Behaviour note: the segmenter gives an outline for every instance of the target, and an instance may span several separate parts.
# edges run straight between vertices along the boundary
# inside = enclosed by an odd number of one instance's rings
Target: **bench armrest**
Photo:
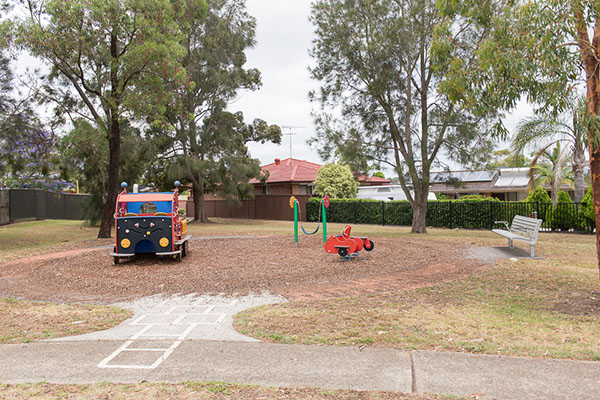
[[[508,231],[512,231],[511,230],[509,226],[507,221],[496,221],[493,223],[498,224],[504,224],[504,225]]]

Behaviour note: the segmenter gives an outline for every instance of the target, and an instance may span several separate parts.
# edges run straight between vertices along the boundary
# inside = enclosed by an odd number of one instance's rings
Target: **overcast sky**
[[[304,128],[283,129],[283,133],[294,132],[296,136],[291,136],[293,157],[313,162],[322,163],[316,152],[304,143],[314,134],[313,122],[310,114],[312,108],[316,106],[308,101],[308,91],[318,88],[318,83],[310,78],[308,67],[312,61],[308,53],[313,37],[313,28],[308,19],[310,14],[310,0],[247,0],[247,10],[257,19],[256,46],[246,52],[248,58],[247,67],[258,68],[262,74],[262,88],[258,91],[240,93],[239,99],[228,108],[232,111],[243,111],[247,122],[259,117],[271,124],[277,124],[281,126],[292,126]],[[251,144],[249,148],[252,156],[259,159],[262,165],[273,162],[274,158],[287,158],[290,154],[290,136],[284,136],[280,146],[272,144],[260,145]],[[518,120],[529,113],[529,107],[524,103],[504,121],[511,133]]]

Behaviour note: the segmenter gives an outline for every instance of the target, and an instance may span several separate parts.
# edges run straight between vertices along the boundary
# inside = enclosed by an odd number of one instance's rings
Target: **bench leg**
[[[513,247],[513,241],[512,239],[508,239],[508,247]]]
[[[535,244],[530,244],[530,255],[533,259],[536,255],[535,248]]]

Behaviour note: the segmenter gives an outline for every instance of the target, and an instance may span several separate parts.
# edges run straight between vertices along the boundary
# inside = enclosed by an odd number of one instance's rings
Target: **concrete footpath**
[[[81,341],[41,342],[0,346],[0,383],[46,382],[53,383],[95,383],[105,381],[124,383],[141,382],[221,381],[272,386],[395,391],[407,393],[426,393],[449,394],[467,397],[476,393],[483,398],[510,399],[600,399],[600,363],[578,361],[548,360],[424,351],[404,352],[391,349],[373,348],[356,349],[327,346],[284,345],[263,343],[190,340],[183,341],[175,352],[154,368],[136,368],[133,364],[147,365],[147,357],[156,358],[154,352],[149,350],[128,353],[128,368],[99,367],[100,360],[127,342],[111,340]],[[154,340],[142,345],[160,346]],[[120,365],[117,357],[112,365]]]

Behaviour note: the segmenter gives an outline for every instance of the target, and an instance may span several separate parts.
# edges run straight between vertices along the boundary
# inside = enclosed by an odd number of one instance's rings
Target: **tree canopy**
[[[438,157],[443,151],[450,158],[463,164],[481,165],[493,147],[486,134],[489,129],[486,114],[475,115],[459,108],[439,91],[438,69],[430,56],[435,26],[443,22],[434,0],[418,0],[402,2],[391,0],[358,1],[354,0],[318,0],[313,3],[311,20],[315,27],[316,35],[311,52],[316,62],[311,74],[321,85],[320,90],[311,97],[321,105],[321,111],[316,113],[317,135],[313,142],[323,159],[331,159],[336,153],[389,165],[395,170],[405,194],[413,209],[412,232],[426,232],[425,223],[430,171],[438,162]],[[479,39],[475,31],[473,37],[459,38],[464,47],[449,53],[461,57],[473,57],[468,48]]]
[[[245,123],[242,112],[228,112],[226,107],[240,89],[255,90],[261,86],[260,72],[255,69],[246,69],[244,65],[246,61],[245,50],[254,44],[255,30],[255,19],[246,12],[244,0],[216,0],[210,1],[205,17],[200,20],[195,17],[196,5],[194,1],[184,2],[186,9],[181,24],[185,29],[180,43],[185,50],[181,64],[189,83],[183,86],[173,80],[170,87],[178,95],[167,108],[167,123],[164,129],[157,132],[160,136],[168,135],[169,140],[163,143],[162,159],[160,163],[192,184],[196,220],[205,221],[203,208],[204,190],[217,188],[224,197],[232,199],[252,196],[249,179],[261,175],[258,161],[250,157],[246,146],[248,142],[281,142],[281,129],[258,118],[250,124]]]
[[[44,1],[26,0],[27,15],[18,22],[17,43],[51,67],[46,86],[46,99],[56,105],[59,113],[68,115],[71,120],[77,117],[86,119],[97,128],[98,133],[107,136],[109,155],[107,177],[108,187],[104,204],[103,214],[99,237],[109,237],[118,186],[118,172],[121,156],[121,125],[136,115],[146,115],[152,120],[160,119],[172,94],[164,83],[176,77],[184,78],[177,59],[184,53],[180,43],[181,31],[178,22],[184,10],[178,3],[165,0],[55,0]],[[200,5],[205,4],[203,0],[197,0]]]

